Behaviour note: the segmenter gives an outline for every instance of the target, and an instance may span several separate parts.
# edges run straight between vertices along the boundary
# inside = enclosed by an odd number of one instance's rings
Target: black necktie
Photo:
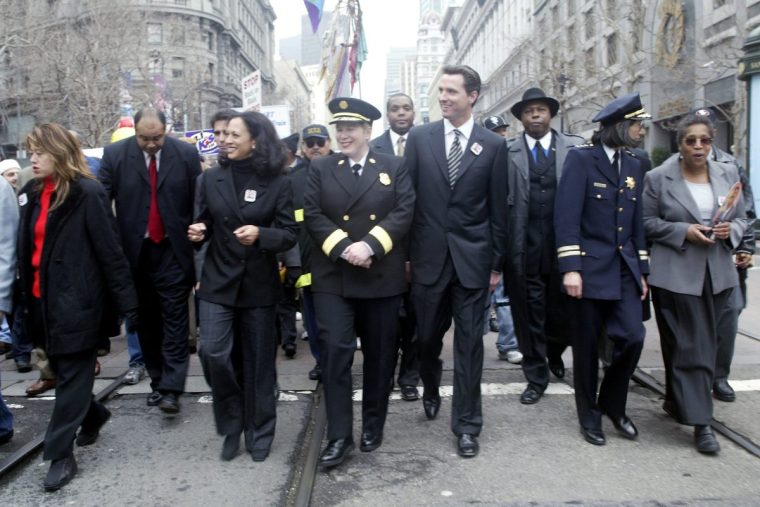
[[[612,162],[612,167],[615,172],[615,174],[619,176],[620,174],[619,158],[620,156],[619,151],[615,151]]]
[[[451,146],[447,161],[448,163],[448,171],[450,186],[453,188],[457,179],[460,165],[463,154],[459,137],[461,134],[459,130],[456,129],[453,131],[455,136]]]
[[[363,167],[359,164],[354,164],[351,169],[355,178],[358,179],[360,175],[360,172],[362,168]]]

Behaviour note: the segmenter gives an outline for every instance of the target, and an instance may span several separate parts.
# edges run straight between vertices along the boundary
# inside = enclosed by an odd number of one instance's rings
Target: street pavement
[[[426,421],[420,402],[402,402],[395,391],[390,405],[383,446],[371,453],[354,452],[340,468],[317,472],[312,497],[313,506],[503,505],[760,506],[760,459],[719,435],[722,452],[714,458],[701,455],[694,450],[691,428],[680,426],[662,412],[662,399],[655,393],[631,382],[627,414],[637,423],[641,438],[633,442],[621,438],[605,419],[606,447],[587,445],[580,435],[572,395],[572,363],[569,351],[564,356],[569,375],[562,381],[552,378],[550,389],[538,404],[526,407],[518,402],[524,383],[520,368],[497,359],[494,332],[484,336],[483,408],[485,421],[479,457],[466,460],[458,457],[450,425],[451,398],[445,396],[438,419]],[[137,505],[166,506],[286,505],[299,478],[292,473],[308,444],[308,427],[316,384],[306,377],[313,364],[306,342],[300,342],[297,357],[290,361],[278,352],[279,385],[283,392],[279,401],[277,435],[269,459],[255,464],[245,452],[229,463],[220,461],[221,439],[215,432],[208,391],[196,356],[192,356],[188,389],[180,416],[172,419],[144,405],[149,383],[122,387],[108,405],[114,414],[94,446],[75,450],[80,469],[75,480],[58,493],[44,493],[41,484],[47,470],[39,452],[0,482],[0,506],[54,505]],[[760,445],[760,341],[739,335],[730,379],[737,391],[736,403],[715,402],[715,419]],[[53,398],[29,399],[23,396],[23,390],[37,378],[37,373],[18,374],[9,360],[1,362],[3,394],[17,417],[16,437],[0,449],[0,461],[44,430]],[[647,323],[647,339],[639,367],[660,381],[664,379],[656,326],[653,320]],[[110,355],[100,359],[104,367],[95,389],[102,389],[127,368],[124,338],[116,338]],[[750,304],[741,317],[740,328],[760,336],[760,270],[750,272]],[[444,350],[444,385],[451,386],[452,353],[450,332]],[[356,353],[354,386],[361,386],[361,352]],[[355,440],[361,431],[359,392],[355,406]]]

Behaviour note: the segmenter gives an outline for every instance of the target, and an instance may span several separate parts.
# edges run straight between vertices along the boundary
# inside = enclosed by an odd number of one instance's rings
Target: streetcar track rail
[[[0,463],[0,479],[10,472],[33,455],[43,444],[44,440],[44,432],[43,432],[14,452]],[[123,386],[123,379],[127,371],[115,379],[108,385],[93,396],[98,401],[104,401],[119,388]]]
[[[286,507],[309,507],[317,472],[317,464],[327,420],[324,399],[324,390],[321,381],[314,393],[308,423],[304,432],[303,443],[297,459],[295,468],[291,476],[289,488],[285,503]]]
[[[738,333],[746,337],[756,341],[760,342],[760,336],[757,335],[748,331],[739,328]]]

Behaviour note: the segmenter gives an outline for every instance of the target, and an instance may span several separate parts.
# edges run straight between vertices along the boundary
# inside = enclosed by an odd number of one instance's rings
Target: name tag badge
[[[256,200],[257,194],[256,190],[248,189],[246,189],[244,194],[244,198],[245,202],[253,203]]]
[[[471,147],[471,151],[474,155],[478,156],[482,151],[483,148],[482,147],[479,143],[475,142]]]
[[[594,182],[593,186],[596,188],[607,188],[607,185],[604,183],[598,182]]]

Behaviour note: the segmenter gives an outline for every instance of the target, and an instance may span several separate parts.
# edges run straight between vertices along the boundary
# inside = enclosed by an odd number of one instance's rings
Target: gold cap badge
[[[391,180],[389,176],[386,172],[382,172],[380,173],[379,174],[379,180],[381,184],[386,185],[384,186],[390,185],[391,181]]]
[[[338,105],[341,110],[344,110],[348,108],[348,102],[344,100],[341,100]]]

